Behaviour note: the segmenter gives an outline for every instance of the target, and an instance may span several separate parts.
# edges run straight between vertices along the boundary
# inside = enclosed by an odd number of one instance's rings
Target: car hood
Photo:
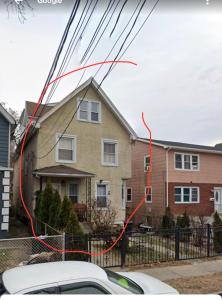
[[[140,286],[143,290],[145,294],[178,294],[178,291],[170,286],[166,284],[155,278],[145,274],[137,272],[118,272],[119,274],[128,278],[132,280]]]

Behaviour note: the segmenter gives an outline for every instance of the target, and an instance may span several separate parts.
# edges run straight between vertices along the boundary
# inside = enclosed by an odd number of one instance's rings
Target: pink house
[[[134,223],[145,223],[151,225],[155,225],[159,224],[166,207],[169,206],[174,215],[181,215],[185,210],[191,217],[211,217],[214,212],[217,211],[222,214],[222,144],[219,144],[214,147],[166,141],[153,140],[152,145],[153,161],[151,173],[151,194],[146,197],[144,205],[139,209],[134,218]],[[150,167],[149,140],[140,138],[135,141],[132,147],[132,178],[127,181],[127,214],[129,215],[147,191],[147,172]]]

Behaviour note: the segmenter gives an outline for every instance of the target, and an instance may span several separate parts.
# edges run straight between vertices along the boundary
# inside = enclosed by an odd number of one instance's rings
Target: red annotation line
[[[110,247],[101,251],[97,253],[94,253],[82,250],[69,250],[59,249],[50,245],[43,240],[37,236],[35,231],[32,217],[25,203],[22,190],[23,185],[22,174],[22,165],[24,149],[26,139],[30,128],[33,122],[33,118],[34,118],[38,109],[49,86],[58,80],[62,78],[78,71],[99,65],[105,64],[118,63],[123,63],[127,64],[138,65],[132,61],[118,60],[114,60],[110,61],[99,62],[82,67],[71,71],[60,76],[53,80],[46,86],[42,92],[32,115],[26,128],[24,137],[22,143],[20,154],[20,159],[19,164],[20,168],[19,177],[20,175],[19,183],[20,199],[21,197],[22,204],[30,222],[31,226],[32,233],[35,239],[48,248],[54,251],[61,253],[80,253],[96,257],[106,253],[113,249],[123,235],[130,221],[140,207],[144,204],[146,196],[150,194],[150,169],[152,169],[152,138],[151,131],[145,121],[144,117],[144,113],[142,113],[142,120],[144,125],[148,132],[150,141],[149,145],[150,159],[150,167],[147,174],[147,182],[148,190],[146,194],[142,198],[136,207],[128,218],[119,236],[113,243]]]

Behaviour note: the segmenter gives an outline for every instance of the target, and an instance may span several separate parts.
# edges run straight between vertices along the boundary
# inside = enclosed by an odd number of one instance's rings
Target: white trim
[[[191,172],[196,171],[200,171],[200,156],[199,154],[191,153],[174,152],[174,170],[179,171],[189,171],[187,172],[193,171]],[[190,163],[191,169],[185,169],[184,166],[184,157],[185,155],[189,155],[190,157]],[[182,168],[176,168],[176,155],[179,155],[177,154],[182,155]],[[198,158],[198,167],[197,169],[193,169],[192,164],[192,156],[197,156]]]
[[[10,124],[15,124],[15,119],[11,116],[13,115],[9,114],[7,110],[0,104],[0,112]]]
[[[8,186],[4,186],[4,193],[9,193],[10,191],[10,187]]]
[[[2,200],[4,201],[5,200],[9,200],[9,193],[2,193]]]
[[[13,170],[13,168],[4,167],[0,166],[0,171],[8,171],[12,172]]]
[[[8,231],[9,227],[9,223],[8,222],[6,223],[1,223],[1,230],[5,230]]]
[[[125,211],[126,207],[126,180],[122,179],[121,190],[121,206],[120,204],[121,209],[124,209]]]
[[[150,155],[144,155],[144,172],[148,172],[149,168],[150,170],[150,162],[148,166],[146,166],[146,158],[149,157],[150,159]]]
[[[4,171],[4,178],[10,178],[10,172],[8,171]]]
[[[6,208],[10,207],[10,205],[9,201],[3,201],[3,207]]]
[[[174,186],[174,203],[177,204],[199,204],[200,202],[200,190],[199,186]],[[176,188],[181,189],[181,200],[180,202],[176,202],[175,199],[175,190]],[[196,188],[197,190],[197,196],[198,198],[196,202],[192,202],[191,199],[192,201],[192,188]],[[189,189],[189,202],[184,202],[184,193],[183,189],[185,188]]]
[[[9,222],[9,216],[3,216],[3,222],[5,223]]]
[[[7,178],[3,178],[2,181],[2,185],[6,185],[9,186],[10,184],[10,180]]]
[[[106,139],[102,139],[101,142],[101,163],[103,166],[114,167],[118,167],[119,165],[119,153],[118,140]],[[116,153],[115,162],[114,164],[110,163],[108,163],[104,162],[104,143],[116,144],[115,145],[115,149]]]
[[[37,172],[33,172],[33,175],[46,176],[51,177],[49,176],[54,177],[68,177],[79,178],[92,177],[96,175],[79,174],[73,174],[57,173],[51,173],[41,172],[35,171]]]
[[[8,217],[9,213],[9,208],[2,208],[2,215],[7,215]]]
[[[56,142],[58,141],[59,137],[63,136],[61,137],[64,138],[68,138],[72,139],[72,143],[73,159],[71,160],[59,160],[58,152],[59,148],[59,141],[56,146],[55,161],[59,163],[76,163],[77,151],[77,140],[76,135],[63,134],[63,135],[59,133],[56,133]]]
[[[133,191],[132,187],[126,187],[126,203],[131,203],[133,198],[132,196],[132,189]],[[128,196],[127,198],[128,194],[128,189],[130,189],[131,191],[131,200],[128,200]]]
[[[88,106],[87,109],[87,120],[83,119],[80,118],[80,110],[79,103],[81,102],[82,98],[83,97],[78,97],[77,100],[77,109],[78,107],[77,116],[77,120],[83,122],[93,123],[98,124],[102,123],[101,110],[101,103],[100,101],[88,98],[84,98],[84,101],[91,105],[90,106],[90,110]],[[91,120],[91,114],[92,110],[91,109],[92,103],[97,103],[99,106],[98,117],[98,121]]]
[[[150,186],[150,191],[149,196],[151,196],[151,200],[149,201],[147,201],[147,198],[148,194],[146,190],[148,189],[148,186],[145,186],[144,190],[145,198],[145,203],[152,203],[152,186]]]
[[[135,132],[124,118],[120,113],[115,106],[102,89],[95,80],[91,77],[84,83],[68,95],[47,113],[42,116],[39,120],[39,123],[41,123],[45,120],[70,100],[80,92],[83,90],[90,84],[96,89],[98,93],[120,122],[131,135],[134,140],[137,136]]]

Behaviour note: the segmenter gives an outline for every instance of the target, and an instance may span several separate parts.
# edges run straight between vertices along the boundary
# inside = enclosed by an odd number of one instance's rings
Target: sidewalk
[[[192,264],[187,265],[169,266],[165,267],[151,268],[141,268],[137,270],[135,268],[134,272],[138,271],[152,276],[157,278],[163,281],[169,281],[167,280],[182,278],[199,276],[210,275],[217,273],[222,273],[222,259],[216,259],[218,260],[202,261],[194,261],[190,263]]]

